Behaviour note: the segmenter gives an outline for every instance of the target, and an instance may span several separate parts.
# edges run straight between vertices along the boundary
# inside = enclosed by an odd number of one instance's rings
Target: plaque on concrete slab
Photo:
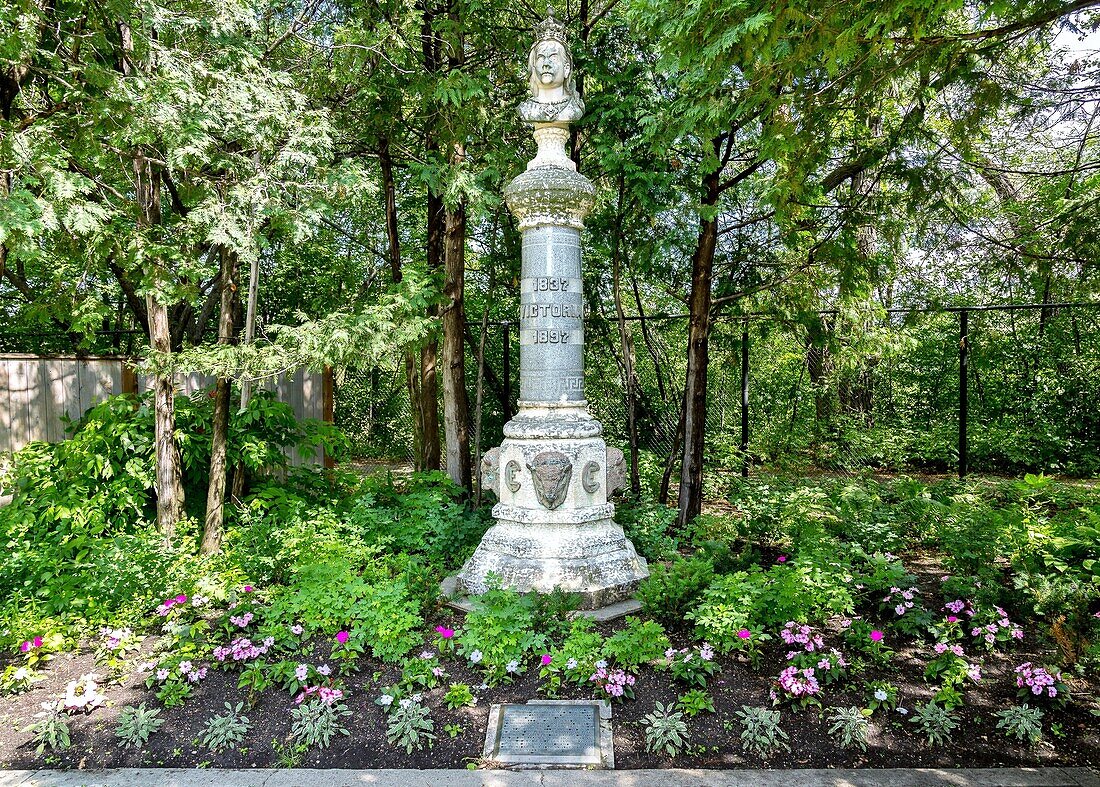
[[[541,768],[614,768],[610,704],[605,701],[538,700],[523,704],[493,705],[490,710],[484,753],[485,759],[514,767]]]

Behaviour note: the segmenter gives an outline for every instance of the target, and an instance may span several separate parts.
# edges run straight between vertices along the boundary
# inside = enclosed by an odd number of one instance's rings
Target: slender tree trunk
[[[231,386],[228,378],[219,378],[216,383],[212,429],[211,459],[204,530],[200,553],[204,555],[214,554],[220,550],[223,533],[229,412],[231,404]],[[237,275],[238,267],[236,254],[223,246],[219,250],[221,274],[221,293],[217,340],[219,344],[232,344],[234,335],[233,317],[235,296],[238,288]]]
[[[259,264],[259,255],[254,255],[251,261],[248,288],[246,298],[245,316],[243,340],[246,344],[253,341],[255,330],[256,310],[258,294]],[[233,475],[232,490],[233,499],[239,500],[243,497],[247,472],[243,462],[238,462]],[[240,409],[245,410],[248,406],[251,398],[252,388],[252,382],[249,378],[241,379]]]
[[[421,454],[418,469],[426,471],[439,471],[441,464],[438,404],[438,364],[439,340],[433,332],[426,341],[421,351],[420,363],[420,395],[422,427]],[[445,218],[445,209],[442,199],[429,191],[427,202],[427,261],[429,270],[434,272],[443,266],[443,241]],[[439,304],[434,304],[428,308],[428,317],[438,319],[440,315]]]
[[[391,274],[391,281],[396,284],[403,280],[402,263],[396,199],[396,186],[393,168],[393,160],[388,137],[382,136],[379,141],[378,149],[384,192],[388,253]],[[423,415],[421,411],[420,383],[415,352],[410,346],[404,349],[405,363],[406,387],[409,397],[412,425],[413,453],[419,467],[423,440]]]
[[[443,344],[443,382],[444,428],[446,444],[446,470],[452,481],[466,490],[472,490],[469,405],[465,382],[464,336],[466,319],[464,305],[464,280],[466,215],[465,204],[461,202],[446,213],[445,268],[444,302],[442,314]],[[460,146],[456,146],[456,157],[462,155]]]
[[[156,486],[158,527],[166,545],[174,544],[176,527],[184,511],[184,492],[182,484],[179,452],[175,437],[174,392],[173,377],[170,373],[156,376],[154,380],[154,406],[156,457]],[[141,226],[147,229],[160,222],[159,177],[156,165],[151,162],[140,151],[134,154],[134,171]],[[167,356],[171,351],[171,336],[167,306],[158,300],[155,291],[146,295],[146,310],[148,315],[150,345],[155,352]],[[164,277],[155,260],[152,265],[157,266],[153,279],[159,283]]]
[[[701,512],[703,484],[703,466],[706,419],[713,266],[717,242],[717,218],[710,210],[701,215],[697,245],[692,261],[692,273],[689,312],[690,317],[685,390],[683,454],[678,499],[678,528],[685,529]],[[704,208],[716,206],[719,194],[719,170],[704,177]],[[719,141],[714,141],[715,152],[719,153]]]
[[[184,501],[179,452],[175,437],[174,386],[171,374],[154,376],[155,476],[158,527],[166,546],[174,546],[176,527],[184,512]],[[161,174],[159,166],[147,158],[139,146],[133,153],[133,166],[139,228],[148,233],[161,222],[160,188]],[[159,301],[156,291],[166,275],[155,259],[151,261],[150,279],[155,283],[153,289],[145,295],[145,301],[151,350],[165,357],[172,351],[172,340],[167,306]],[[126,77],[132,76],[136,70],[132,32],[128,24],[119,22],[120,49],[119,68]]]
[[[611,259],[612,263],[612,288],[620,341],[620,349],[623,360],[622,368],[626,402],[628,433],[630,456],[630,490],[635,495],[639,495],[641,491],[639,465],[639,438],[637,424],[637,385],[633,339],[626,323],[621,284],[622,250],[622,232],[625,189],[625,177],[620,174],[618,187],[617,208],[617,220],[612,239]]]

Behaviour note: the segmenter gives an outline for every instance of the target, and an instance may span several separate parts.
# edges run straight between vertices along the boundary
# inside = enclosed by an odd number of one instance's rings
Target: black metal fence
[[[712,334],[708,380],[707,461],[712,466],[747,471],[753,465],[814,466],[840,472],[894,470],[1007,472],[1039,471],[1094,475],[1100,468],[1100,303],[892,308],[874,321],[828,312],[789,318],[765,314],[716,319]],[[683,315],[628,319],[635,378],[635,413],[639,446],[649,460],[659,462],[676,449],[685,367],[687,319]],[[336,382],[336,422],[350,435],[360,455],[411,461],[412,437],[403,356],[396,354],[391,362],[374,369],[346,371]],[[514,324],[493,323],[486,333],[480,404],[476,396],[478,336],[469,336],[467,377],[482,450],[498,444],[518,391],[518,339]],[[591,314],[586,323],[586,388],[590,409],[604,423],[606,439],[628,449],[626,385],[618,324]]]

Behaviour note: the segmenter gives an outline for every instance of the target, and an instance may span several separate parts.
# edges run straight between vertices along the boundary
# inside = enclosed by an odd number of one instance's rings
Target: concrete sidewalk
[[[931,785],[950,785],[954,787],[1100,787],[1100,773],[1091,768],[1047,768],[1031,769],[1008,768],[1002,769],[719,770],[554,771],[382,770],[307,770],[124,769],[93,771],[0,771],[0,787],[356,787],[367,785],[402,787],[571,787],[576,784],[597,787],[927,787]]]

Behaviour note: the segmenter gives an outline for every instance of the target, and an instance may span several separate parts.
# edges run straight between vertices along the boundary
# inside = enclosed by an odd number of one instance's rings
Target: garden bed
[[[460,657],[442,660],[448,682],[423,695],[438,734],[433,746],[410,754],[386,742],[386,711],[374,702],[383,687],[399,681],[400,669],[366,657],[360,671],[345,679],[345,703],[352,714],[344,723],[350,734],[336,736],[329,748],[308,750],[295,759],[288,744],[293,700],[286,692],[272,689],[252,697],[237,688],[237,673],[211,670],[185,704],[163,711],[164,724],[141,750],[123,748],[114,734],[120,708],[144,702],[150,707],[159,705],[152,691],[144,687],[144,675],[131,674],[120,683],[102,687],[110,704],[70,718],[72,747],[56,753],[35,754],[31,732],[21,731],[46,704],[63,694],[66,683],[88,673],[102,672],[89,648],[57,656],[43,673],[44,680],[26,693],[0,700],[0,766],[19,768],[184,767],[459,768],[480,763],[489,705],[539,698],[540,678],[533,667],[511,684],[480,688],[483,674]],[[1100,764],[1100,725],[1088,706],[1100,688],[1098,681],[1072,680],[1074,703],[1046,711],[1043,728],[1059,730],[1033,745],[1010,740],[996,726],[995,711],[1017,703],[1014,665],[1026,661],[1042,663],[1045,655],[1024,647],[984,659],[983,680],[966,691],[966,705],[956,710],[959,726],[948,744],[930,747],[910,721],[912,707],[931,698],[936,688],[922,680],[926,648],[899,647],[889,669],[870,668],[847,685],[828,689],[824,707],[860,706],[867,697],[860,687],[869,680],[890,680],[898,689],[900,705],[911,713],[879,712],[872,716],[866,752],[841,747],[820,710],[781,707],[781,726],[791,748],[764,759],[744,753],[739,740],[741,728],[733,714],[743,706],[772,706],[767,695],[784,661],[782,642],[767,645],[758,670],[732,656],[715,656],[721,670],[707,684],[715,709],[688,719],[687,749],[675,759],[646,751],[644,717],[658,702],[671,707],[686,690],[665,672],[643,667],[635,684],[636,698],[612,704],[616,765],[621,769],[664,767],[740,768],[1083,766]],[[225,703],[243,702],[251,727],[240,746],[215,754],[196,743],[208,719],[224,711]],[[448,683],[469,683],[478,699],[475,706],[450,709],[441,701]],[[144,660],[154,642],[148,639],[127,663],[132,670]],[[323,647],[306,648],[302,660],[322,663]],[[562,698],[591,698],[592,691],[565,688]],[[690,647],[688,638],[672,636],[674,646]],[[839,641],[836,631],[825,635],[826,644]],[[453,738],[445,730],[451,725],[462,727]],[[619,624],[602,628],[609,635]],[[461,616],[448,622],[461,627]]]

